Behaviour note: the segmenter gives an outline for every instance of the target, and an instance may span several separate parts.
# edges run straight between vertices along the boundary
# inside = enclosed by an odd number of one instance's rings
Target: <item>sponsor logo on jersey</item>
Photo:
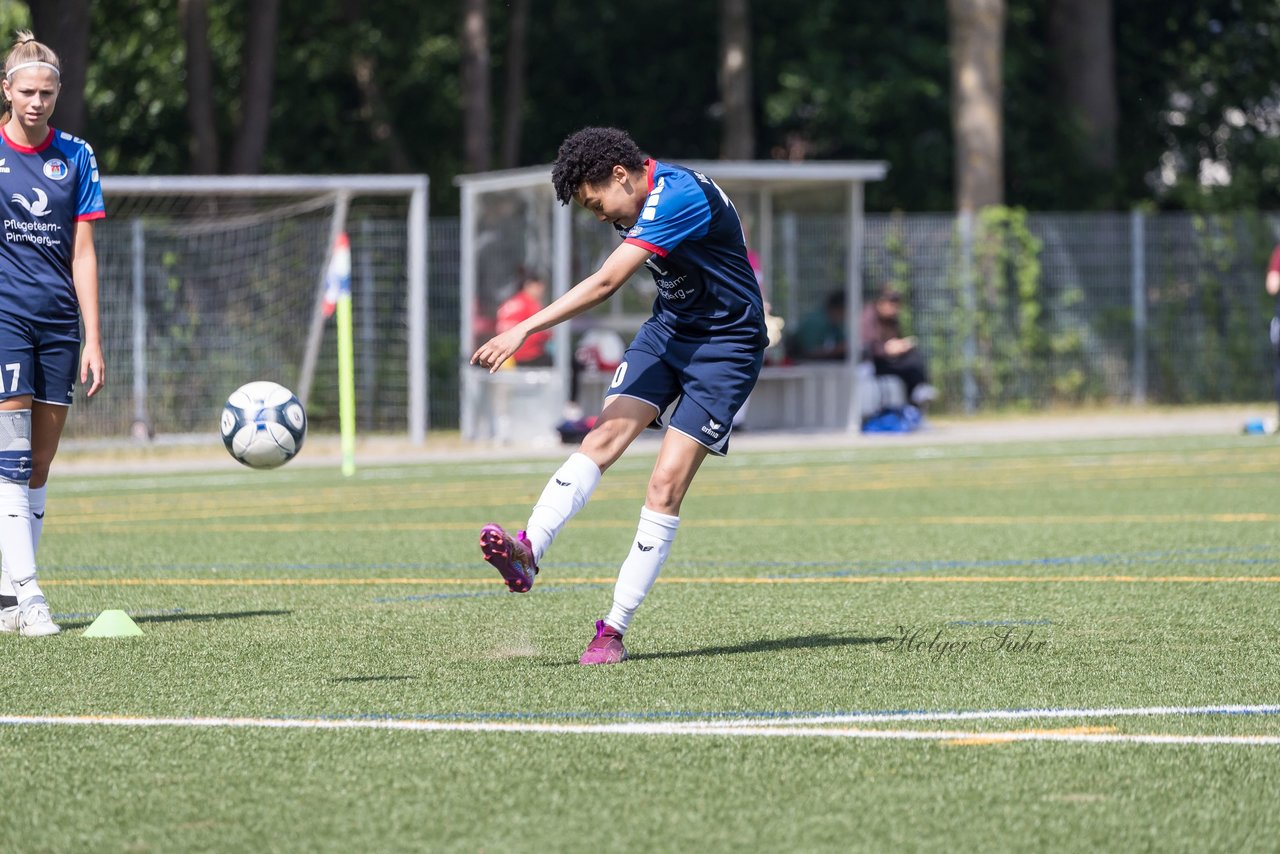
[[[38,188],[32,188],[35,195],[34,199],[29,200],[20,193],[14,193],[11,198],[11,201],[19,205],[28,211],[31,215],[41,217],[46,216],[51,212],[48,206],[48,198],[46,193],[42,190]]]
[[[67,165],[64,161],[55,158],[44,162],[43,169],[44,175],[52,180],[59,181],[66,177],[69,171]]]
[[[0,158],[0,173],[7,174],[11,172],[11,169],[5,165],[5,158]]]
[[[692,298],[697,291],[691,282],[688,287],[684,286],[689,279],[688,273],[673,278],[663,277],[655,277],[655,283],[661,298],[673,301],[681,301]]]

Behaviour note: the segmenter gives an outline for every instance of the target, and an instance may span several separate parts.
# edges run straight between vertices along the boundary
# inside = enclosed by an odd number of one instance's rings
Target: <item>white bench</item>
[[[853,383],[846,364],[835,362],[812,362],[787,365],[766,365],[736,425],[752,430],[796,430],[839,431],[860,429],[860,424],[848,424]],[[857,366],[858,405],[855,418],[867,418],[887,406],[901,406],[905,399],[902,383],[897,377],[876,377],[869,363]],[[612,374],[585,370],[579,377],[579,402],[588,416],[598,413]]]

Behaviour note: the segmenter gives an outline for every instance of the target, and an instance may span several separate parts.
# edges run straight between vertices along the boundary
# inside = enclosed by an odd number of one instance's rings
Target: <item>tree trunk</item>
[[[463,0],[462,61],[462,91],[464,108],[464,165],[467,172],[481,172],[490,169],[491,112],[489,67],[490,62],[486,13],[486,0]]]
[[[375,143],[385,149],[393,171],[399,173],[414,172],[413,160],[402,142],[391,117],[392,113],[387,105],[377,82],[377,61],[371,54],[362,53],[357,50],[352,52],[351,58],[352,72],[361,98],[360,117],[366,124]],[[364,7],[362,0],[343,0],[341,7],[344,19],[354,31],[363,19]]]
[[[952,122],[954,131],[956,206],[960,211],[973,211],[985,206],[1003,204],[1002,117],[1002,65],[1005,0],[948,0],[951,36]]]
[[[242,63],[241,118],[232,153],[231,172],[238,174],[257,174],[261,172],[263,159],[268,140],[274,81],[274,63],[278,28],[279,0],[255,0],[252,11],[247,20]]]
[[[78,135],[86,135],[85,81],[89,54],[90,16],[88,0],[33,0],[29,3],[35,37],[54,51],[58,56],[61,68],[61,87],[52,124],[59,129]]]
[[[504,168],[518,167],[525,97],[525,82],[527,59],[527,37],[529,13],[529,0],[511,0],[510,23],[511,28],[506,58],[506,79],[501,151],[501,163]]]
[[[723,110],[720,155],[722,159],[753,159],[755,155],[755,135],[752,108],[752,46],[751,42],[749,0],[720,0],[720,44],[719,87]]]
[[[219,157],[214,108],[215,104],[212,77],[212,59],[208,37],[208,0],[179,0],[179,12],[186,45],[186,69],[187,111],[192,133],[189,146],[190,160],[190,171],[196,174],[217,174]]]
[[[1088,161],[1100,170],[1114,170],[1117,162],[1116,134],[1118,122],[1117,89],[1113,27],[1112,0],[1054,0],[1050,14],[1050,37],[1057,79],[1070,115],[1084,132]]]

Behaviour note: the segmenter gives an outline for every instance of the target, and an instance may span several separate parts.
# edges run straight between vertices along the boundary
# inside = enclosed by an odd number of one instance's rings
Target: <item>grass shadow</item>
[[[876,645],[893,641],[898,639],[887,635],[878,637],[823,634],[815,634],[781,638],[763,639],[735,645],[720,645],[673,651],[629,653],[628,659],[633,661],[760,653],[766,653],[802,649],[818,649],[831,647]],[[563,666],[569,664],[577,664],[577,660],[569,662],[557,662],[550,666]]]
[[[259,610],[251,611],[207,613],[184,613],[142,615],[130,618],[137,624],[148,623],[199,622],[244,619],[257,617],[286,616],[292,614],[291,610]],[[70,629],[86,627],[92,624],[93,619],[65,619],[58,622],[65,629]]]
[[[333,683],[361,683],[387,681],[403,681],[416,679],[416,677],[407,675],[381,675],[379,676],[358,676],[330,677],[326,681]]]
[[[724,645],[663,652],[629,654],[629,660],[664,659],[770,652],[800,649],[815,649],[831,647],[871,645],[889,642],[896,639],[888,636],[874,637],[820,634],[771,639],[764,639],[736,645]]]

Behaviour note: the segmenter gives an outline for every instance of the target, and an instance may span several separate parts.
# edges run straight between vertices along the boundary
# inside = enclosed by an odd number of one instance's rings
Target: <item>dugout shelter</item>
[[[608,371],[573,370],[574,347],[592,329],[610,329],[627,341],[650,313],[655,290],[650,274],[643,269],[607,303],[553,330],[550,367],[511,367],[492,374],[467,364],[471,353],[493,333],[496,309],[514,290],[522,273],[531,271],[546,277],[552,300],[594,271],[618,243],[615,232],[575,205],[562,206],[555,200],[550,165],[463,175],[454,179],[461,192],[460,254],[461,430],[464,439],[497,443],[554,444],[557,426],[574,403],[586,416],[598,412],[608,380]],[[675,161],[708,175],[726,192],[742,217],[749,248],[756,256],[766,302],[793,328],[833,290],[845,291],[848,356],[844,363],[789,363],[782,351],[771,353],[747,410],[745,423],[752,429],[859,430],[861,413],[856,392],[862,286],[865,183],[884,179],[888,164],[876,161]]]

